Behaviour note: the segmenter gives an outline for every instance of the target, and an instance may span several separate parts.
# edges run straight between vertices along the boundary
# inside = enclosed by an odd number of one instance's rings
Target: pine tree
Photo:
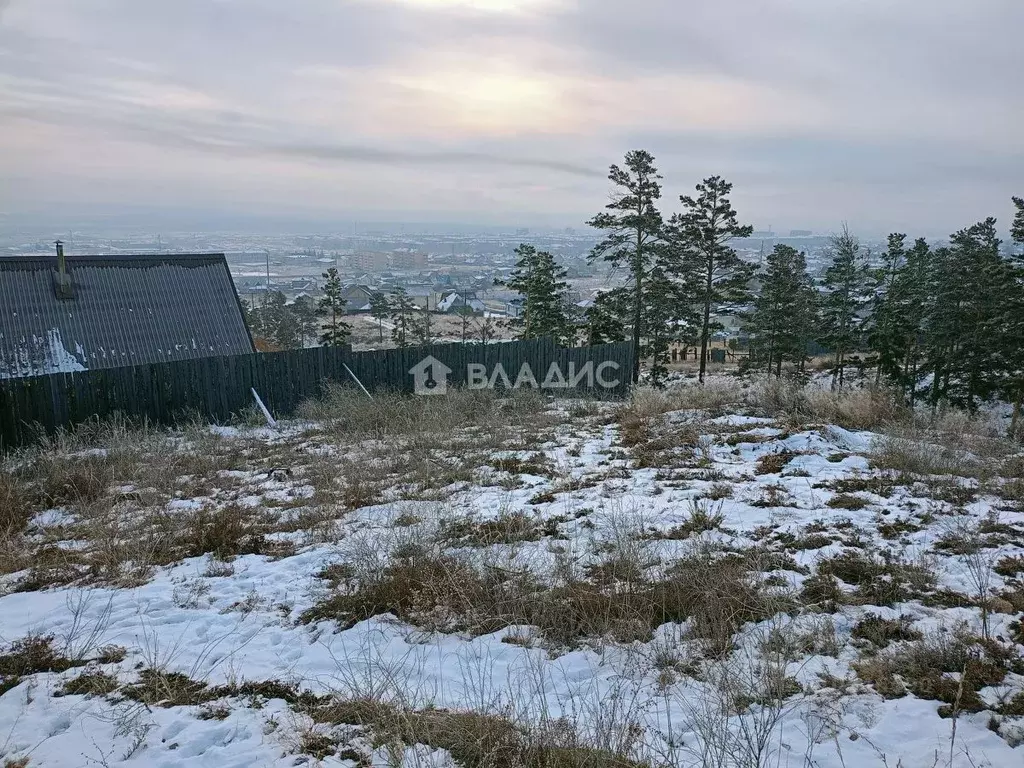
[[[254,301],[242,301],[243,313],[251,335],[255,339],[265,339],[266,337],[262,313]]]
[[[460,338],[462,343],[466,343],[470,339],[471,321],[475,314],[472,308],[467,304],[462,304],[456,308],[455,314],[459,317],[460,325]]]
[[[327,318],[326,327],[320,339],[320,343],[324,346],[342,346],[346,344],[351,333],[351,326],[342,320],[347,302],[343,296],[341,280],[337,268],[332,267],[321,276],[325,279],[324,294],[318,304],[321,314]]]
[[[617,189],[613,200],[606,207],[606,211],[598,214],[588,222],[589,226],[604,231],[605,237],[592,249],[589,261],[600,259],[626,271],[626,285],[613,302],[618,305],[628,291],[628,315],[622,318],[628,328],[636,350],[632,375],[633,383],[639,379],[642,340],[648,332],[644,322],[644,308],[647,302],[647,278],[663,253],[662,241],[663,219],[656,205],[661,196],[660,177],[651,154],[642,150],[627,151],[624,168],[612,164],[608,177]]]
[[[390,303],[390,315],[392,323],[392,338],[399,348],[404,348],[410,346],[415,332],[414,325],[414,314],[417,308],[408,295],[404,287],[399,286],[393,293]]]
[[[416,309],[412,320],[412,329],[413,337],[417,344],[425,346],[433,344],[435,340],[433,330],[433,316],[426,303],[424,307]]]
[[[884,290],[876,298],[870,340],[871,345],[878,357],[879,373],[900,389],[906,401],[913,407],[917,397],[927,318],[934,294],[935,280],[935,257],[925,239],[919,237],[909,250],[903,250],[904,235],[891,235],[885,271],[895,274],[882,283]]]
[[[801,370],[805,361],[808,344],[812,336],[815,317],[815,293],[807,272],[805,255],[789,246],[779,243],[767,257],[764,271],[761,277],[761,290],[755,299],[753,311],[747,322],[752,336],[751,365],[756,368],[762,368],[770,375],[781,376],[783,363],[788,363]]]
[[[905,325],[909,319],[904,315],[905,301],[904,290],[910,287],[899,278],[905,267],[906,255],[906,234],[894,233],[888,236],[887,247],[881,267],[872,273],[873,284],[872,319],[868,334],[868,342],[876,357],[876,386],[885,377],[892,382],[901,383],[907,331]]]
[[[315,341],[317,337],[318,308],[316,302],[308,296],[302,294],[293,301],[291,308],[296,320],[300,346],[305,348],[308,342]]]
[[[715,329],[711,314],[739,310],[752,299],[747,286],[755,267],[743,261],[728,244],[735,238],[749,237],[753,230],[752,226],[739,224],[737,214],[728,198],[733,185],[716,175],[705,179],[696,186],[697,197],[680,196],[683,211],[670,219],[667,234],[672,247],[680,255],[682,272],[701,310],[699,382],[704,381],[712,333]]]
[[[629,292],[623,289],[615,289],[597,294],[592,303],[584,312],[583,320],[586,345],[591,346],[625,341],[627,328],[622,319],[629,315],[628,306],[630,298]]]
[[[382,344],[384,340],[383,327],[383,321],[390,316],[390,308],[387,296],[383,292],[375,291],[371,293],[369,304],[371,317],[378,321],[379,331],[379,340]]]
[[[486,345],[493,341],[497,338],[497,330],[493,318],[485,313],[479,320],[476,327],[476,338],[481,344]]]
[[[649,362],[650,383],[656,388],[661,388],[668,373],[669,352],[672,343],[693,333],[695,325],[689,298],[680,284],[666,273],[663,266],[659,264],[653,267],[648,277],[647,299],[644,309],[644,324],[647,329],[646,344],[640,349]]]
[[[1012,438],[1017,438],[1024,406],[1024,199],[1013,196],[1012,201],[1015,207],[1015,213],[1011,228],[1011,238],[1016,247],[1016,254],[1010,256],[1008,281],[1011,289],[1011,296],[1007,308],[1006,345],[1012,357],[1010,364],[1011,371],[1008,396],[1014,405],[1009,434]]]
[[[1019,246],[1024,246],[1024,199],[1017,197],[1013,197],[1012,200],[1016,210],[1011,228],[1011,239]]]
[[[260,331],[259,336],[279,349],[292,349],[299,346],[300,338],[299,324],[292,307],[288,305],[285,295],[279,291],[270,291],[265,294],[263,304],[256,312],[258,319],[255,324]]]
[[[539,251],[532,245],[522,244],[514,250],[519,258],[511,275],[505,281],[495,281],[517,292],[523,299],[523,315],[509,320],[509,326],[515,330],[517,339],[529,339],[550,337],[560,344],[568,342],[572,336],[571,323],[566,310],[568,285],[565,279],[567,275],[566,270],[557,265],[552,254],[545,251]]]
[[[931,375],[930,394],[933,411],[944,401],[975,411],[979,401],[989,397],[1004,384],[1010,362],[1005,349],[1005,309],[1010,298],[1007,264],[1000,255],[995,219],[989,218],[951,235],[949,248],[936,249],[933,265],[926,331],[924,362]]]
[[[832,238],[831,249],[832,261],[825,273],[823,282],[826,293],[822,301],[822,343],[833,353],[832,378],[832,389],[843,388],[848,357],[861,345],[865,320],[863,315],[868,299],[869,273],[867,259],[861,254],[859,242],[844,225],[842,233]]]

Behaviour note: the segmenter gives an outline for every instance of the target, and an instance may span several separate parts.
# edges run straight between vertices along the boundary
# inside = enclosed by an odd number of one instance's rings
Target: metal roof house
[[[118,367],[204,357],[255,353],[255,349],[224,254],[117,255],[65,255],[59,242],[56,256],[0,257],[0,379]]]

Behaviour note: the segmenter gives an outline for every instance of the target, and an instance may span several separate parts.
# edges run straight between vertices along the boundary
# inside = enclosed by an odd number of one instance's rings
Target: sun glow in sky
[[[734,201],[746,220],[759,226],[830,229],[845,220],[860,231],[940,234],[1004,210],[1024,179],[1024,103],[1018,97],[1024,53],[1016,37],[1024,22],[1021,0],[933,0],[923,5],[877,0],[833,4],[810,0],[449,0],[102,0],[0,0],[0,212],[148,205],[271,212],[285,207],[344,217],[493,221],[578,226],[608,201],[607,168],[631,148],[650,149],[664,177],[666,211],[703,176],[720,173],[735,184]]]
[[[560,4],[558,0],[391,0],[391,2],[422,9],[431,10],[465,10],[490,13],[525,13]]]

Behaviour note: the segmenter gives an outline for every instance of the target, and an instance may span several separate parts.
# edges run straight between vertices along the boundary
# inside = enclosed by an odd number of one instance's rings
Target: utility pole
[[[270,265],[269,250],[265,250],[266,260],[266,289],[269,294],[270,288]]]

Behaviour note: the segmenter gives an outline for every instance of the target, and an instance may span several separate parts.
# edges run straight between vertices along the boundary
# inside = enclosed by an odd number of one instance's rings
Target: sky
[[[651,150],[664,177],[663,210],[670,214],[699,180],[714,173],[732,181],[740,220],[757,228],[835,230],[845,221],[857,232],[942,235],[991,214],[1008,222],[1011,195],[1024,195],[1024,2],[1020,0],[0,0],[0,211],[9,222],[26,215],[70,216],[134,210],[201,211],[205,214],[297,215],[328,220],[454,221],[519,225],[581,226],[609,201],[608,167],[631,149]]]

